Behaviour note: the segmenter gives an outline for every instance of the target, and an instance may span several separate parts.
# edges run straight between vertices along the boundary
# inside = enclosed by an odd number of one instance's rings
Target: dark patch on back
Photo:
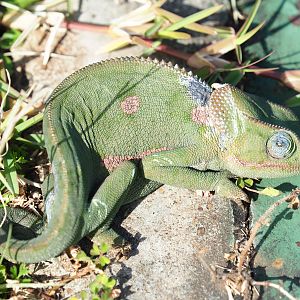
[[[212,91],[210,87],[205,83],[202,81],[197,79],[197,78],[190,76],[183,76],[181,77],[180,78],[180,83],[185,86],[187,87],[188,91],[189,94],[199,107],[200,106],[207,106],[209,101],[210,95]]]

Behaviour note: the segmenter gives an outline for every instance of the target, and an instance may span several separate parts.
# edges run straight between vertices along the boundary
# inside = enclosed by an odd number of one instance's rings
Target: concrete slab
[[[217,264],[224,265],[224,253],[229,252],[233,243],[234,220],[230,201],[223,200],[217,197],[202,198],[197,196],[195,192],[168,186],[164,186],[149,196],[140,203],[123,222],[122,226],[134,236],[138,237],[136,247],[129,259],[120,263],[114,264],[111,269],[112,274],[118,278],[122,292],[122,299],[138,300],[139,299],[223,299],[227,296],[222,281],[218,276],[222,270],[217,268]]]

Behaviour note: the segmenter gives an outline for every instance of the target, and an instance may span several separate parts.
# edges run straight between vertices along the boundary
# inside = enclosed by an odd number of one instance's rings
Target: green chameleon
[[[247,195],[231,181],[231,177],[283,177],[300,173],[300,142],[297,136],[285,127],[298,121],[293,113],[282,107],[269,102],[250,97],[239,90],[227,84],[210,87],[190,73],[164,62],[135,58],[125,58],[108,60],[85,67],[68,77],[55,89],[47,103],[44,116],[43,125],[46,147],[52,167],[52,173],[44,185],[46,221],[21,209],[7,209],[7,217],[0,231],[1,252],[8,260],[26,262],[38,262],[58,255],[68,247],[87,235],[99,235],[104,239],[118,240],[118,236],[110,228],[111,221],[121,206],[149,194],[163,184],[167,184],[189,189],[214,191],[221,196],[234,199],[239,203],[247,200]],[[13,228],[12,235],[5,249],[9,228]],[[5,214],[1,208],[1,218]]]

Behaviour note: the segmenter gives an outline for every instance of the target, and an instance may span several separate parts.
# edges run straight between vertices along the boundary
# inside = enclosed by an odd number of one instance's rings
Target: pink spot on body
[[[163,148],[153,149],[147,150],[142,152],[135,155],[125,155],[121,156],[117,155],[109,155],[103,158],[103,163],[106,168],[110,171],[112,171],[122,163],[122,162],[130,160],[135,160],[142,159],[142,158],[151,154],[156,153],[163,151],[170,150],[166,147],[161,147]]]
[[[127,97],[122,101],[120,105],[121,105],[121,110],[122,108],[123,112],[129,115],[137,112],[140,105],[140,98],[137,96],[130,96],[128,97]]]
[[[195,108],[193,108],[192,113],[192,121],[193,121],[198,124],[207,124],[208,122],[207,108],[203,106],[199,106]]]

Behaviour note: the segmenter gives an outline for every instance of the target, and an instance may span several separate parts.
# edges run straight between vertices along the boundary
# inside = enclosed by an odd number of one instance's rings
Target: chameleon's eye
[[[288,157],[293,153],[295,149],[295,145],[291,136],[287,133],[283,131],[279,131],[272,135],[269,139],[267,143],[267,150],[270,155],[274,158],[279,159],[287,158]]]

